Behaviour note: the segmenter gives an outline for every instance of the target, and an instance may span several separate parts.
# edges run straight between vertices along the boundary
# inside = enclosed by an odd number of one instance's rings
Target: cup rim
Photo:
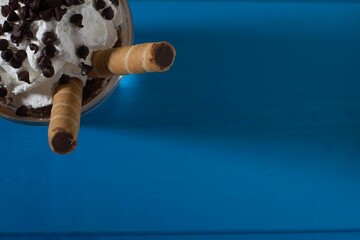
[[[114,91],[118,85],[121,80],[122,76],[117,75],[111,78],[101,92],[93,98],[81,108],[81,116],[82,116],[90,112],[96,108],[106,100]],[[134,35],[133,26],[133,22],[130,7],[127,0],[120,0],[124,13],[124,20],[125,22],[122,26],[122,46],[131,45],[133,44]],[[15,115],[14,111],[0,107],[0,117],[13,122],[21,124],[30,125],[49,125],[50,118],[23,117]]]

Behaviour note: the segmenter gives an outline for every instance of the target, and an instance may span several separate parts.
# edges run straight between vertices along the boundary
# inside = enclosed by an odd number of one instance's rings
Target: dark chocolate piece
[[[3,26],[3,32],[11,32],[12,30],[12,26],[8,21],[4,21]]]
[[[21,67],[22,66],[22,62],[17,60],[13,57],[10,59],[10,66],[14,67],[12,68],[16,68],[16,69]]]
[[[80,63],[81,73],[83,76],[84,76],[88,74],[93,68],[93,67],[82,62]]]
[[[68,10],[64,8],[64,9],[60,7],[56,8],[54,10],[54,16],[56,20],[57,21],[61,21],[61,20],[63,16],[67,11]]]
[[[8,21],[12,22],[17,21],[20,19],[16,12],[13,10],[11,12],[10,10],[9,16],[8,14],[7,21]]]
[[[21,63],[26,59],[27,55],[25,50],[18,50],[14,53],[13,57],[15,60],[21,62]]]
[[[6,62],[9,62],[12,57],[13,57],[13,53],[12,50],[8,49],[7,49],[3,51],[2,51],[1,55],[2,59]]]
[[[17,74],[19,82],[20,81],[22,81],[27,83],[30,84],[30,80],[29,73],[28,71],[22,71]]]
[[[83,59],[85,60],[89,53],[89,48],[83,45],[84,46],[80,46],[76,51],[76,53],[78,57]]]
[[[0,39],[0,51],[3,51],[7,49],[9,45],[8,41],[5,39]]]
[[[69,82],[70,78],[70,76],[65,74],[64,74],[60,77],[59,82],[59,84],[65,84]]]
[[[51,45],[44,47],[43,51],[43,55],[48,58],[53,58],[56,54],[57,49],[56,48],[54,45]]]
[[[111,7],[107,7],[109,8],[105,8],[102,12],[101,15],[102,15],[104,19],[109,20],[113,19],[114,17],[114,12]]]
[[[119,0],[111,0],[112,4],[116,6],[119,6]]]
[[[28,113],[28,108],[25,106],[23,105],[19,107],[16,111],[16,115],[18,116],[25,117],[29,116]]]
[[[38,65],[41,67],[48,66],[52,66],[52,63],[50,59],[44,56],[41,56],[38,61]]]
[[[49,66],[45,66],[41,67],[41,71],[43,75],[47,78],[52,78],[50,77],[54,76],[54,71],[55,73],[53,66],[51,65]]]
[[[40,18],[45,21],[50,21],[52,19],[53,15],[53,10],[49,8],[49,9],[41,11],[39,14]]]
[[[96,0],[95,3],[95,9],[98,10],[102,9],[106,7],[106,4],[104,0]]]
[[[0,86],[0,97],[5,97],[6,96],[8,92],[6,88],[2,86]]]
[[[54,33],[50,32],[46,32],[43,34],[42,41],[45,45],[50,45],[56,41],[57,40],[57,36]]]
[[[70,20],[70,22],[77,26],[81,28],[85,26],[82,25],[83,16],[80,14],[75,14],[71,16],[69,20]]]
[[[8,5],[2,5],[1,8],[1,13],[3,17],[7,17],[11,11],[11,7]]]
[[[34,51],[34,53],[35,55],[38,51],[39,47],[35,44],[31,43],[29,46],[30,50]]]

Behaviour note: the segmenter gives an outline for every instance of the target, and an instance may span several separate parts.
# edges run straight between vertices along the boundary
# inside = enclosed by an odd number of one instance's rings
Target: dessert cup
[[[88,81],[84,89],[84,96],[81,111],[81,116],[96,108],[100,104],[109,96],[110,96],[120,82],[122,76],[112,76],[114,77],[103,79],[95,79]],[[4,118],[21,124],[38,125],[48,125],[50,118],[51,105],[38,109],[28,109],[28,116],[24,117],[16,114],[18,108],[5,102],[0,102],[0,116]],[[123,20],[118,31],[118,40],[114,47],[132,45],[133,41],[133,29],[131,12],[127,0],[120,0],[119,8],[121,8]]]

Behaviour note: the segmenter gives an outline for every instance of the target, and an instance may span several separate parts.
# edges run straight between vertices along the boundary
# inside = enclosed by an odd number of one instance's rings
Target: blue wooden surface
[[[110,239],[111,235],[147,239],[223,239],[342,239],[359,238],[360,224],[360,4],[356,2],[316,2],[168,1],[130,1],[134,17],[136,43],[167,40],[174,44],[178,53],[173,69],[167,73],[127,76],[109,99],[93,112],[83,117],[78,149],[70,156],[56,156],[47,148],[47,127],[23,126],[1,119],[0,192],[0,236],[65,236],[79,238],[82,234]]]

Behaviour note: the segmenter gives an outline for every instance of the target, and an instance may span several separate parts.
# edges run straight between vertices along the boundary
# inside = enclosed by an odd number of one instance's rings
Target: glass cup
[[[109,97],[116,88],[120,81],[123,76],[113,76],[95,97],[83,104],[81,114],[83,115],[91,111],[101,104],[108,97]],[[118,8],[120,8],[123,15],[123,19],[121,27],[119,36],[121,36],[121,46],[132,45],[133,43],[133,28],[132,17],[130,9],[127,0],[120,0]],[[34,125],[48,125],[50,118],[43,118],[30,116],[26,117],[17,116],[15,113],[17,107],[10,105],[4,106],[0,106],[0,116],[8,120],[16,122],[16,123]]]

